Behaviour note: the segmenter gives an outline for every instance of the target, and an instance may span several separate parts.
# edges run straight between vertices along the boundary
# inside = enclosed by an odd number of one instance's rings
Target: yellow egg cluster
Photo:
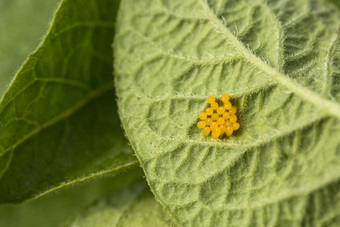
[[[209,96],[207,99],[210,104],[210,107],[206,109],[206,111],[199,114],[200,121],[197,123],[197,127],[202,130],[204,136],[209,136],[211,131],[211,136],[216,139],[220,138],[224,133],[228,136],[232,136],[234,130],[239,130],[240,125],[237,121],[236,111],[236,107],[232,105],[227,94],[223,94],[221,98],[223,105],[221,106],[216,102],[214,96]]]

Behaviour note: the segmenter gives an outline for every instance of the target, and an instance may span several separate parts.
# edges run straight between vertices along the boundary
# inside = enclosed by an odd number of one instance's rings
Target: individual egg
[[[206,126],[207,124],[208,126],[212,124],[211,123],[214,121],[210,118],[208,118],[204,121],[206,122]]]
[[[224,105],[225,109],[227,110],[231,109],[232,105],[228,100]]]
[[[200,121],[197,123],[197,127],[200,129],[203,129],[205,127],[206,123],[205,121]]]
[[[212,115],[213,113],[213,109],[211,108],[207,108],[206,111],[205,111],[208,116]]]
[[[212,136],[214,139],[218,139],[220,137],[221,133],[221,129],[218,127],[212,130]]]
[[[217,108],[217,114],[222,115],[225,111],[225,107],[221,106]]]
[[[224,93],[221,97],[221,101],[224,103],[228,102],[229,100],[229,95],[225,94]]]
[[[199,114],[199,118],[202,120],[205,120],[207,117],[207,113],[205,112],[203,112]]]
[[[213,102],[212,104],[211,102],[211,107],[213,110],[217,110],[217,109],[219,106],[217,102]]]
[[[236,122],[233,124],[233,130],[238,130],[240,126],[240,124]]]
[[[211,96],[208,96],[207,100],[209,104],[210,103],[211,104],[215,102],[215,97]]]
[[[210,128],[209,127],[205,127],[202,131],[203,135],[205,136],[209,136],[210,132]]]

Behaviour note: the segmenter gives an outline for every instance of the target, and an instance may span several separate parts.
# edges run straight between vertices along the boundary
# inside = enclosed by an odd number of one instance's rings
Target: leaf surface
[[[39,47],[25,62],[1,100],[0,109],[0,203],[19,202],[30,198],[34,198],[65,186],[101,175],[115,172],[137,163],[126,141],[122,132],[114,101],[114,94],[112,82],[112,51],[110,47],[114,33],[114,23],[119,2],[108,0],[101,1],[91,0],[63,0],[59,8],[48,33]]]
[[[134,184],[141,181],[143,175],[140,167],[134,166],[123,173],[113,176],[100,177],[87,182],[80,183],[71,187],[67,187],[31,201],[19,204],[10,204],[0,205],[0,226],[13,227],[43,227],[47,225],[50,227],[54,227],[63,226],[64,223],[75,215],[81,212],[86,207],[91,205],[99,199],[117,192],[117,193],[128,185]]]
[[[157,198],[183,226],[255,226],[299,226],[303,224],[326,226],[339,225],[340,203],[338,197],[340,170],[340,126],[339,11],[327,2],[319,0],[288,0],[270,1],[208,0],[193,1],[160,0],[138,1],[126,0],[121,5],[114,48],[116,80],[120,116],[124,127],[140,161],[152,190]],[[233,137],[216,140],[204,137],[196,126],[198,114],[207,107],[206,96],[211,95],[219,97],[224,93],[230,94],[232,103],[237,106],[241,128]]]
[[[161,205],[157,203],[153,195],[149,190],[149,188],[145,182],[140,182],[140,183],[130,186],[118,192],[113,193],[109,196],[101,199],[94,204],[71,219],[68,222],[65,226],[69,226],[76,227],[80,226],[85,227],[90,227],[94,226],[99,227],[111,227],[116,226],[127,227],[131,226],[138,227],[144,227],[155,226],[159,227],[168,226],[175,226],[168,214],[163,209]]]
[[[1,97],[6,87],[10,82],[11,79],[22,63],[27,57],[29,53],[37,47],[43,35],[46,30],[50,20],[59,0],[34,0],[30,1],[22,0],[17,0],[13,1],[9,0],[4,0],[0,2],[0,28],[1,32],[0,41],[0,95]]]

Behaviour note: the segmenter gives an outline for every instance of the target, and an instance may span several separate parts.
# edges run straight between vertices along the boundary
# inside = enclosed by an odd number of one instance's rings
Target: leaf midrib
[[[288,76],[280,72],[276,69],[271,66],[253,53],[244,46],[242,42],[237,39],[231,32],[218,18],[205,0],[199,0],[207,16],[216,29],[223,35],[225,39],[229,40],[243,58],[250,63],[254,65],[259,69],[268,74],[268,77],[275,81],[279,84],[292,92],[304,100],[312,104],[317,108],[324,112],[335,117],[340,118],[340,104],[329,100],[312,91],[296,82]]]

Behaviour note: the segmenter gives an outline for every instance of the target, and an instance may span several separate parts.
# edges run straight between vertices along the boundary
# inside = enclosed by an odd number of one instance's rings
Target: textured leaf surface
[[[7,227],[43,227],[47,226],[52,227],[62,226],[66,221],[83,210],[86,207],[91,205],[99,199],[109,195],[120,190],[130,184],[133,184],[142,179],[142,169],[136,166],[123,173],[113,177],[109,176],[101,177],[94,179],[90,181],[75,185],[72,187],[67,187],[37,199],[20,204],[12,204],[0,205],[0,226]]]
[[[119,1],[105,0],[106,1],[64,0],[59,8],[49,31],[40,47],[27,59],[1,101],[0,110],[0,203],[17,202],[40,195],[67,185],[107,173],[111,173],[128,166],[136,164],[136,160],[128,146],[120,127],[120,123],[114,102],[114,94],[112,82],[112,53],[111,46],[114,30],[113,28]]]
[[[311,226],[333,226],[340,225],[339,179],[340,175],[340,116],[339,31],[339,12],[325,1],[313,0],[282,0],[276,1],[218,0],[200,1],[160,0],[138,1],[126,0],[121,6],[114,49],[117,93],[119,97],[119,109],[124,127],[141,163],[153,192],[161,203],[185,226],[299,226],[303,224]],[[210,95],[219,96],[224,93],[229,94],[238,108],[241,128],[232,138],[218,140],[204,138],[196,126],[198,114],[207,107],[206,97]]]
[[[79,227],[107,227],[120,226],[131,227],[129,226],[138,227],[148,227],[153,226],[157,227],[170,226],[175,226],[168,214],[163,209],[161,205],[157,203],[153,195],[150,191],[149,188],[145,182],[141,182],[125,189],[119,192],[114,193],[108,197],[100,200],[70,220],[66,226]]]
[[[0,96],[2,95],[6,87],[15,73],[31,51],[33,51],[38,45],[47,28],[53,12],[56,8],[59,0],[33,0],[29,1],[23,0],[2,0],[0,3],[0,28],[1,32],[0,39]]]

